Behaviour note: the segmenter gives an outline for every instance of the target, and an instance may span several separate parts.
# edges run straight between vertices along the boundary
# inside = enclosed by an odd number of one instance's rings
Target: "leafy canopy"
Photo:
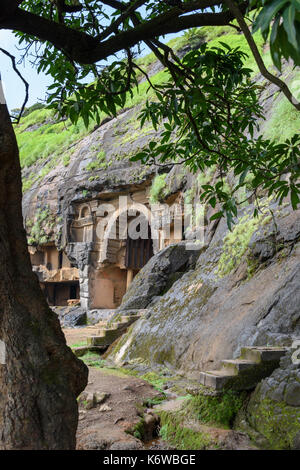
[[[251,70],[242,67],[246,55],[237,49],[231,49],[227,44],[220,42],[223,47],[208,49],[206,44],[202,45],[199,50],[189,52],[180,63],[181,70],[175,70],[166,84],[154,87],[156,100],[147,102],[139,117],[142,126],[145,121],[150,121],[157,130],[164,127],[160,142],[154,141],[131,159],[145,163],[176,164],[186,164],[192,172],[209,168],[215,168],[218,176],[216,183],[202,185],[201,199],[215,208],[218,202],[221,209],[211,219],[216,219],[226,214],[229,227],[239,206],[248,199],[256,197],[261,190],[281,201],[290,193],[292,205],[295,210],[299,201],[300,185],[297,181],[300,175],[300,138],[298,134],[280,144],[262,138],[259,134],[258,118],[263,119],[263,110],[258,99],[259,86],[251,80]],[[235,175],[235,184],[228,190],[226,182],[230,170]],[[243,187],[244,200],[240,201],[240,194]],[[283,178],[288,172],[290,178]]]

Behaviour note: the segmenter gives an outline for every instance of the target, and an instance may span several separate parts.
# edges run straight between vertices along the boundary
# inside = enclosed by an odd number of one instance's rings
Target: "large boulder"
[[[143,309],[147,307],[153,299],[164,294],[172,285],[176,281],[187,271],[193,269],[200,253],[200,249],[189,250],[186,242],[170,245],[152,257],[142,270],[137,274],[125,295],[119,310]]]
[[[58,315],[62,327],[67,328],[71,328],[86,325],[87,321],[87,311],[79,306],[75,307],[51,307]]]

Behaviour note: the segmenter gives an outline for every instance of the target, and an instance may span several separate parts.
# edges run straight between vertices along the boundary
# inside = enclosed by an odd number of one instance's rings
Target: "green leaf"
[[[226,217],[228,229],[231,231],[232,226],[233,218],[232,212],[227,210],[226,213]]]
[[[255,22],[252,30],[253,32],[254,33],[260,29],[261,29],[262,32],[269,28],[269,25],[272,19],[276,14],[283,6],[285,3],[289,3],[289,0],[276,0],[269,3],[265,6],[262,9],[257,18]]]
[[[291,190],[291,196],[290,194],[291,199],[291,203],[294,210],[296,210],[299,202],[300,202],[299,195],[298,196],[298,191],[294,186]]]
[[[244,182],[247,175],[249,171],[249,168],[246,168],[241,175],[239,181],[239,185],[242,185]]]
[[[293,4],[292,4],[284,11],[283,16],[283,25],[286,32],[287,33],[289,42],[296,48],[297,50],[298,46],[296,35],[296,31],[294,21],[295,23],[295,8]]]
[[[224,213],[223,215],[223,211],[220,211],[210,217],[210,221],[216,220],[217,219],[221,219],[219,218],[223,217]]]

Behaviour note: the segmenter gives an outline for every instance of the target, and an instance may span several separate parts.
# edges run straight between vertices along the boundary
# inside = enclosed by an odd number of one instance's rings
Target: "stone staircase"
[[[129,315],[123,315],[115,320],[101,321],[96,324],[92,326],[86,327],[89,331],[86,341],[87,342],[86,346],[81,346],[73,348],[72,349],[76,356],[80,357],[89,352],[94,352],[101,353],[105,352],[108,347],[116,340],[126,332],[129,326],[130,326],[142,316],[142,311],[141,314]]]
[[[241,351],[241,355],[238,359],[222,360],[222,369],[218,370],[206,371],[200,373],[200,383],[205,386],[218,390],[223,390],[230,389],[239,391],[252,389],[264,378],[269,376],[279,365],[280,359],[286,352],[288,348],[282,347],[244,347]]]
[[[109,347],[114,341],[124,334],[128,327],[133,323],[139,319],[142,315],[131,315],[129,316],[121,316],[120,320],[112,322],[107,322],[104,326],[102,322],[94,326],[99,327],[94,329],[95,330],[87,340],[88,345],[93,346]]]

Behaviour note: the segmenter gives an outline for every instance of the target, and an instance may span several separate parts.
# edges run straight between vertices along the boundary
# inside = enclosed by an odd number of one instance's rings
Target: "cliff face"
[[[44,108],[36,110],[27,115],[16,128],[23,176],[23,211],[29,237],[36,243],[54,242],[65,247],[68,242],[65,231],[68,218],[72,216],[74,203],[93,200],[101,194],[128,193],[131,189],[152,184],[153,177],[158,173],[171,173],[165,184],[162,178],[161,192],[157,191],[158,199],[162,199],[181,189],[185,194],[195,187],[195,178],[184,169],[176,170],[146,167],[130,161],[130,157],[135,155],[151,139],[159,139],[161,132],[155,132],[151,124],[146,124],[141,130],[138,117],[141,107],[148,97],[151,101],[152,95],[146,80],[141,76],[139,87],[133,91],[133,97],[128,97],[125,110],[120,110],[118,117],[113,120],[103,115],[101,125],[97,126],[93,121],[86,130],[81,120],[75,126],[68,120],[56,120],[51,111]],[[261,123],[262,133],[268,138],[279,140],[293,135],[300,126],[300,119],[295,109],[281,96],[276,87],[269,83],[257,74],[255,79],[261,86],[261,101],[264,107],[266,120]],[[179,56],[207,41],[211,46],[220,46],[219,41],[227,42],[231,47],[237,47],[250,55],[244,65],[253,69],[253,76],[258,71],[244,38],[230,27],[206,27],[172,40],[172,46]],[[147,72],[154,84],[162,84],[167,78],[166,73],[152,54],[138,60],[146,66]],[[294,69],[289,65],[285,65],[282,75],[297,96],[299,90],[299,71]],[[261,37],[256,35],[257,43],[267,65],[270,65],[270,56],[264,45]],[[32,228],[35,224],[35,230],[32,238]]]
[[[127,192],[138,186],[145,186],[150,184],[155,170],[149,167],[143,167],[138,163],[130,162],[129,158],[152,137],[154,131],[143,132],[133,131],[137,109],[124,111],[117,119],[110,120],[88,134],[73,144],[67,165],[64,164],[64,160],[57,161],[44,177],[43,170],[48,162],[38,160],[32,167],[23,169],[24,179],[26,183],[26,176],[35,172],[40,178],[24,193],[23,202],[23,213],[28,226],[28,221],[35,220],[37,212],[48,210],[49,214],[43,228],[45,227],[51,216],[55,218],[55,224],[52,231],[48,230],[48,241],[54,241],[56,236],[57,243],[65,244],[61,238],[63,228],[72,212],[72,204],[95,199],[100,193],[115,194]]]

